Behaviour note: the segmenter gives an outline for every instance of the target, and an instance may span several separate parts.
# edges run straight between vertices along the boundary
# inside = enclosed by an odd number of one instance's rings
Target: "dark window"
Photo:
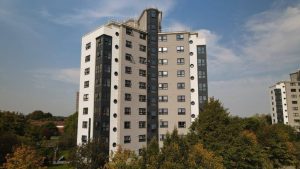
[[[146,83],[144,82],[139,82],[139,88],[142,89],[146,89]]]
[[[160,121],[160,128],[168,128],[168,121]]]
[[[139,69],[139,76],[141,76],[145,77],[146,75],[146,70]]]
[[[184,64],[184,58],[177,58],[177,64],[180,65]]]
[[[297,104],[297,101],[292,101],[292,104]]]
[[[139,142],[145,142],[146,140],[146,135],[139,135]]]
[[[133,60],[133,58],[131,54],[126,53],[125,56],[125,60],[132,62]]]
[[[87,121],[83,121],[82,124],[82,128],[87,128],[87,124],[88,125]]]
[[[139,128],[146,128],[146,122],[144,121],[139,121]]]
[[[131,141],[131,137],[129,136],[124,136],[124,143],[130,143]]]
[[[140,45],[140,51],[141,51],[145,52],[146,50],[146,46],[142,45]]]
[[[185,115],[186,113],[186,109],[184,108],[178,108],[178,115]]]
[[[133,30],[129,28],[126,28],[126,34],[129,35],[133,36]]]
[[[158,99],[159,102],[168,102],[168,96],[159,96]]]
[[[125,107],[124,110],[124,114],[126,115],[130,115],[131,113],[131,108],[129,107]]]
[[[177,83],[177,89],[185,89],[185,83],[181,82],[182,83]]]
[[[132,68],[127,66],[125,68],[125,73],[127,74],[131,74],[132,72]]]
[[[206,83],[199,83],[199,91],[206,91],[207,90]]]
[[[182,46],[177,46],[176,48],[177,52],[184,52],[184,47]]]
[[[88,114],[88,108],[86,107],[84,108],[83,109],[83,113],[84,115]]]
[[[184,77],[185,75],[185,71],[183,70],[177,70],[177,77]]]
[[[89,62],[90,60],[90,55],[86,55],[88,56],[85,56],[85,62]]]
[[[131,101],[131,94],[125,93],[125,101]]]
[[[176,40],[179,41],[184,39],[184,35],[182,34],[177,34],[176,36]]]
[[[168,83],[159,83],[158,88],[161,90],[167,90],[168,88]]]
[[[206,78],[206,72],[201,70],[199,71],[198,72],[198,78]]]
[[[166,59],[159,59],[158,62],[160,65],[167,65],[168,64],[168,60]]]
[[[143,64],[147,64],[147,62],[146,58],[142,57],[139,57],[139,63]]]
[[[180,95],[178,96],[177,97],[177,101],[180,102],[185,102],[185,96],[184,95]]]
[[[89,97],[88,99],[89,95],[88,94],[84,94],[83,97],[83,101],[88,101]]]
[[[199,66],[205,66],[206,64],[206,60],[204,59],[198,59],[197,61]]]
[[[89,86],[89,81],[85,81],[84,84],[84,88],[88,88]]]
[[[199,102],[200,104],[205,102],[207,99],[207,97],[205,96],[199,96]]]
[[[150,14],[151,18],[156,18],[156,11],[150,11]]]
[[[162,35],[158,36],[158,41],[165,42],[167,41],[167,35]]]
[[[179,121],[178,124],[178,128],[185,128],[186,126],[186,122],[182,121]]]
[[[159,139],[160,141],[164,141],[166,137],[166,135],[164,134],[160,134],[159,136],[160,138]]]
[[[144,39],[145,41],[146,37],[146,34],[141,32],[140,35],[140,39]]]
[[[146,115],[146,108],[139,108],[139,115]]]
[[[168,108],[159,108],[159,115],[168,115]]]
[[[86,143],[87,141],[87,136],[86,135],[82,135],[81,139],[82,143]]]
[[[131,80],[125,80],[125,87],[131,87],[132,83],[131,84]]]
[[[296,89],[291,89],[291,92],[296,92]]]
[[[142,102],[146,102],[146,95],[139,95],[139,101]]]
[[[205,46],[198,46],[197,49],[197,53],[200,54],[205,54],[206,52]]]
[[[130,129],[131,128],[131,124],[130,121],[125,121],[124,124],[124,128],[126,129]]]
[[[90,49],[91,47],[91,43],[90,42],[86,44],[86,50]]]
[[[132,48],[132,42],[131,41],[127,41],[126,39],[126,47],[131,48]]]
[[[90,73],[90,68],[86,68],[84,74],[87,75]]]

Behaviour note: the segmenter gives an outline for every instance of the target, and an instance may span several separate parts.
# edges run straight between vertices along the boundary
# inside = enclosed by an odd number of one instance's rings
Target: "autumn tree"
[[[139,162],[138,157],[133,151],[127,150],[123,150],[120,146],[117,151],[113,154],[111,155],[111,159],[104,167],[104,169],[139,169],[141,168]]]
[[[5,168],[8,169],[42,169],[47,168],[42,166],[43,162],[43,157],[39,156],[36,151],[32,148],[28,146],[23,145],[19,147],[15,149],[15,150],[12,155],[7,155],[7,161],[4,165]]]

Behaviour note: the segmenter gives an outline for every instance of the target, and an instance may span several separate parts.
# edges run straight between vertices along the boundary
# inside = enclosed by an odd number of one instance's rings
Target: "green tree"
[[[48,141],[51,137],[52,136],[57,136],[58,134],[58,130],[56,126],[53,122],[47,122],[47,123],[41,126],[40,128],[41,136],[47,139]]]
[[[142,151],[140,160],[140,164],[141,168],[154,169],[160,168],[159,167],[159,151],[159,147],[158,143],[157,138],[153,138],[147,146],[147,148],[144,148]]]
[[[77,131],[78,113],[76,112],[68,117],[65,122],[64,133],[60,138],[59,143],[60,141],[60,146],[64,148],[71,148],[76,146],[77,132]]]
[[[49,113],[44,113],[43,111],[39,110],[35,110],[35,111],[31,113],[26,116],[28,119],[35,120],[50,119],[53,117],[51,113],[47,112]]]
[[[137,155],[132,151],[128,150],[124,150],[120,147],[119,147],[116,153],[112,154],[111,159],[106,165],[105,163],[104,169],[139,169],[141,168],[139,162]]]

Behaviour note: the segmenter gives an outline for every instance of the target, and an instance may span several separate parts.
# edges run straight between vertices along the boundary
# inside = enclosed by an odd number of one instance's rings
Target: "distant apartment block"
[[[157,138],[161,147],[167,132],[172,132],[174,128],[178,128],[179,134],[186,134],[191,123],[197,117],[208,97],[207,74],[207,56],[205,40],[196,33],[183,31],[173,32],[161,32],[161,24],[162,12],[156,9],[151,8],[144,10],[137,20],[130,20],[123,22],[111,22],[98,28],[82,37],[80,82],[77,144],[82,144],[93,139],[101,139],[107,147],[107,153],[116,151],[118,146],[138,152],[153,138]]]
[[[271,112],[272,122],[273,124],[278,123],[289,125],[293,127],[299,132],[300,130],[300,71],[296,71],[298,72],[292,73],[290,75],[290,81],[281,81],[270,87],[270,102]]]

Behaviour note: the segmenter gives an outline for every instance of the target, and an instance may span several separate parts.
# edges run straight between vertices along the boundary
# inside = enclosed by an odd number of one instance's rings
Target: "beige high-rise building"
[[[270,87],[270,104],[271,110],[272,124],[280,123],[292,126],[293,127],[299,132],[300,130],[300,70],[298,71],[290,74],[290,81],[281,81]]]
[[[130,20],[123,22],[111,22],[83,36],[82,41],[80,82],[78,124],[77,143],[81,144],[93,139],[100,139],[106,146],[107,153],[116,151],[118,146],[127,149],[133,150],[138,154],[152,138],[156,137],[161,147],[167,131],[172,132],[174,128],[178,128],[179,134],[186,134],[191,123],[198,115],[207,99],[207,61],[205,40],[196,33],[182,31],[176,32],[161,32],[161,24],[162,12],[156,9],[151,8],[144,10],[137,20]]]

